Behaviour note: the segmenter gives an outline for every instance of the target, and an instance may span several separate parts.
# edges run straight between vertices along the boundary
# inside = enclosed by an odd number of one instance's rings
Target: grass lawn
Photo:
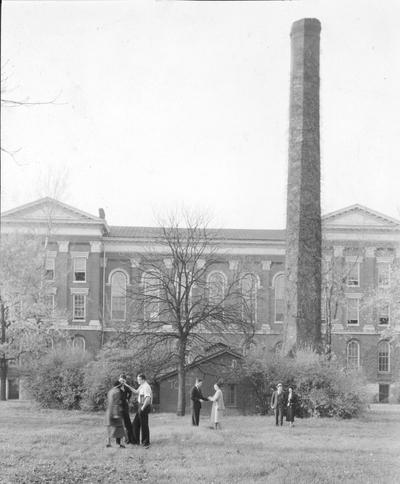
[[[210,483],[356,483],[400,483],[400,406],[376,406],[362,419],[343,421],[324,419],[297,420],[295,428],[276,428],[272,417],[226,417],[223,431],[215,431],[207,428],[208,421],[204,417],[198,429],[190,426],[190,416],[179,418],[172,414],[155,414],[150,416],[150,424],[152,445],[149,450],[129,446],[125,449],[105,447],[105,428],[103,424],[103,414],[93,414],[37,409],[34,404],[26,402],[0,402],[0,483],[13,483],[192,483],[199,481]]]

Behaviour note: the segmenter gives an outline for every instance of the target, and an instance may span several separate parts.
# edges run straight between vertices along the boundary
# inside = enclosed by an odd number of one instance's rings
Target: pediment
[[[16,208],[3,213],[2,218],[3,222],[38,223],[42,222],[46,223],[50,222],[57,223],[100,224],[105,224],[105,220],[82,211],[57,200],[47,197],[25,205]]]
[[[350,228],[387,229],[400,228],[400,221],[380,213],[359,205],[354,205],[328,214],[323,217],[323,223],[324,227],[335,228]]]

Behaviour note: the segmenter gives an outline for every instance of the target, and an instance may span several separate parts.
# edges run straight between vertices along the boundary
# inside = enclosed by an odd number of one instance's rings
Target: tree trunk
[[[0,371],[0,383],[1,381],[0,401],[5,401],[6,399],[6,391],[7,371],[7,361],[4,356],[3,356],[0,361],[1,368]]]
[[[0,383],[1,381],[0,401],[6,401],[6,391],[7,371],[7,367],[8,367],[6,358],[4,354],[3,354],[0,360]],[[3,303],[0,298],[0,313],[1,323],[0,321],[1,327],[1,343],[6,343],[6,329],[5,312],[5,308]]]
[[[185,360],[185,345],[181,343],[179,348],[178,375],[178,390],[177,413],[178,416],[185,416],[186,398],[186,387],[185,382],[186,384]]]

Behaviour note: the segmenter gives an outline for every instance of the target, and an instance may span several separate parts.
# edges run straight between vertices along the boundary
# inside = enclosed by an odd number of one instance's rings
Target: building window
[[[114,320],[126,320],[126,296],[127,278],[125,273],[121,271],[117,271],[112,274],[111,280],[111,318]]]
[[[346,264],[347,272],[346,270],[347,275],[346,280],[347,286],[352,287],[358,287],[360,284],[360,264],[357,262],[349,262]]]
[[[378,280],[378,286],[381,287],[386,287],[390,285],[390,270],[391,266],[390,263],[386,262],[379,262],[378,264],[377,262]]]
[[[358,342],[354,340],[350,341],[347,345],[347,368],[350,369],[358,369],[360,365],[360,347]]]
[[[219,304],[223,303],[225,295],[225,275],[221,272],[213,272],[209,275],[208,279],[209,295],[210,303],[215,306],[219,305]]]
[[[82,336],[75,336],[72,341],[72,345],[73,347],[82,351],[85,351],[86,347],[86,342],[84,337]]]
[[[160,293],[160,282],[159,278],[154,274],[148,273],[143,274],[143,295],[144,317],[145,322],[154,322],[159,320]]]
[[[284,273],[275,278],[274,285],[274,302],[275,300],[274,314],[275,322],[283,323],[284,319]]]
[[[73,320],[76,321],[84,321],[86,318],[86,295],[80,294],[73,294]]]
[[[380,327],[381,326],[388,326],[390,321],[390,315],[389,317],[390,311],[390,307],[388,303],[381,305],[378,309],[378,315],[379,313],[378,319]]]
[[[389,403],[389,395],[390,385],[388,384],[379,384],[379,403]]]
[[[359,323],[359,299],[357,298],[347,298],[347,324],[350,325],[358,325]]]
[[[256,322],[257,308],[257,286],[258,288],[257,277],[253,274],[248,273],[242,279],[241,283],[243,300],[243,317],[248,319],[252,322]]]
[[[237,385],[235,384],[228,384],[226,387],[226,396],[225,394],[226,400],[226,406],[231,407],[236,407],[237,405]]]
[[[46,257],[45,266],[45,279],[49,281],[54,281],[55,277],[55,258],[53,257]]]
[[[390,346],[389,342],[385,341],[381,341],[378,345],[378,371],[381,372],[389,372],[390,370]]]
[[[45,297],[45,305],[46,311],[48,314],[52,314],[54,312],[55,306],[55,298],[54,294],[47,294]]]
[[[85,282],[86,280],[86,257],[75,257],[74,260],[74,282]]]

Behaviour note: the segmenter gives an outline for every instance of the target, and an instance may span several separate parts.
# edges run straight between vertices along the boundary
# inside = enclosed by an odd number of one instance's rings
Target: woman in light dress
[[[211,423],[215,429],[221,429],[221,421],[223,417],[223,412],[225,409],[224,403],[223,394],[221,389],[222,385],[221,383],[215,383],[214,385],[215,395],[208,397],[208,400],[213,402],[212,407],[211,415],[210,420],[211,418]]]

